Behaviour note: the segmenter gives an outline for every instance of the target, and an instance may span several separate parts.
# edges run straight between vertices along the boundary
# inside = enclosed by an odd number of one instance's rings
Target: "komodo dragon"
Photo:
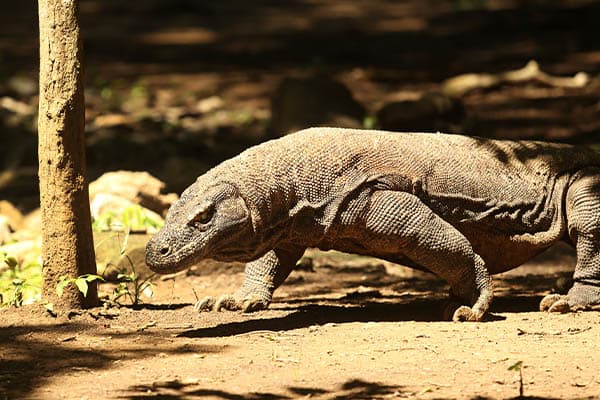
[[[198,310],[222,309],[251,311],[268,308],[275,289],[285,280],[308,246],[373,256],[437,274],[450,284],[451,295],[466,304],[454,309],[453,320],[481,320],[489,307],[493,296],[490,276],[519,266],[561,239],[573,244],[578,252],[573,285],[567,295],[548,295],[540,303],[541,310],[564,312],[600,305],[600,155],[588,148],[532,141],[501,141],[447,134],[406,133],[330,128],[312,128],[255,146],[211,169],[190,186],[168,212],[165,225],[147,244],[146,262],[152,271],[172,274],[204,259],[246,262],[244,284],[235,294],[203,299],[195,305]]]

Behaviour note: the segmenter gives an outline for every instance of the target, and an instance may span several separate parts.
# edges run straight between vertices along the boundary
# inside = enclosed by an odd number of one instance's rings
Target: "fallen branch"
[[[442,87],[443,94],[454,97],[459,97],[475,89],[484,89],[493,87],[508,83],[515,83],[531,81],[536,81],[553,87],[562,88],[580,88],[588,84],[589,80],[589,76],[584,72],[579,72],[571,77],[553,76],[542,71],[539,65],[535,60],[531,60],[522,68],[516,70],[512,70],[496,74],[476,73],[463,74],[450,78],[443,82]]]

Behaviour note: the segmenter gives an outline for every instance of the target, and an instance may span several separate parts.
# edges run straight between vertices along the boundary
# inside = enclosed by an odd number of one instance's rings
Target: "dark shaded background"
[[[148,0],[142,1],[82,0],[80,10],[85,43],[88,162],[91,180],[107,170],[124,169],[147,170],[167,182],[169,191],[180,191],[206,169],[246,147],[280,134],[269,128],[272,119],[280,118],[278,101],[290,95],[299,109],[309,109],[315,93],[282,89],[281,83],[286,79],[332,79],[344,85],[374,127],[382,124],[371,117],[388,104],[400,102],[412,113],[411,104],[429,92],[439,91],[442,80],[467,72],[495,73],[521,67],[534,58],[548,74],[571,75],[584,70],[592,79],[584,89],[562,89],[532,82],[473,91],[458,99],[459,107],[442,117],[441,129],[486,137],[548,140],[590,144],[600,143],[600,1],[409,0],[403,1],[367,0],[359,1],[323,0],[249,1],[223,0]],[[10,199],[26,211],[37,203],[35,117],[38,66],[37,5],[33,0],[4,3],[0,15],[0,119],[0,198]],[[418,117],[406,124],[406,130],[432,130],[431,119]],[[316,85],[317,97],[329,90]],[[331,102],[336,103],[339,93],[332,89]]]

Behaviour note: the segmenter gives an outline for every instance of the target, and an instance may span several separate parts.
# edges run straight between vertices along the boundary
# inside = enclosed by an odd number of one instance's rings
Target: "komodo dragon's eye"
[[[205,207],[198,211],[190,220],[190,224],[198,225],[198,224],[202,225],[206,224],[210,222],[214,214],[214,208],[212,207]]]

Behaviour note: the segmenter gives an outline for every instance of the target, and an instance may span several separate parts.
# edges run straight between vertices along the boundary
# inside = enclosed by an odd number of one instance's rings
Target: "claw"
[[[215,299],[212,297],[205,297],[205,298],[196,302],[194,306],[194,310],[198,312],[210,311],[214,309],[213,308],[215,304]]]
[[[451,298],[446,301],[443,309],[442,314],[444,320],[449,321],[459,322],[472,321],[482,321],[484,313],[478,312],[475,310],[452,298]]]
[[[550,312],[563,313],[567,313],[571,311],[571,308],[569,304],[566,299],[561,299],[556,302],[550,307],[548,311]]]
[[[214,307],[214,310],[217,311],[227,310],[232,311],[239,310],[240,306],[238,300],[232,295],[221,295],[217,300]]]
[[[568,304],[566,301],[565,296],[558,294],[549,294],[544,297],[541,301],[539,307],[540,311],[559,312],[568,312],[569,310],[567,307],[567,311],[561,311],[565,305],[568,307]]]
[[[235,295],[227,294],[229,295],[223,295],[215,299],[214,297],[206,297],[199,301],[194,306],[194,310],[198,312],[215,311],[222,311],[226,310],[231,311],[236,311],[240,310],[245,313],[267,309],[269,305],[269,301],[260,296],[255,294],[251,294],[241,299]]]
[[[482,315],[479,315],[473,311],[470,307],[462,305],[454,313],[452,319],[455,322],[475,321],[479,321],[482,319]]]
[[[264,299],[257,295],[250,295],[244,299],[241,307],[243,312],[247,313],[267,309],[269,305]]]

